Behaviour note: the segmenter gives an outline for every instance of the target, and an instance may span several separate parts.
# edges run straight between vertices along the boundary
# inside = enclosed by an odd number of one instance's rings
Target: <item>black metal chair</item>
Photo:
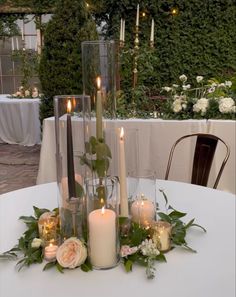
[[[191,183],[196,185],[207,186],[209,176],[217,145],[219,141],[224,145],[226,149],[226,153],[216,178],[213,188],[216,189],[218,185],[220,179],[225,166],[228,160],[230,154],[230,150],[227,144],[220,138],[214,135],[208,134],[198,133],[187,135],[180,138],[176,141],[172,147],[170,152],[165,176],[165,180],[168,180],[169,174],[174,153],[176,146],[183,140],[187,138],[193,137],[197,137],[196,143],[193,162],[192,171]]]

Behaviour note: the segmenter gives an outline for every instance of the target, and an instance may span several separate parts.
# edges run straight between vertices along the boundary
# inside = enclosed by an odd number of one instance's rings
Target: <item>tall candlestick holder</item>
[[[85,134],[85,130],[90,120],[90,99],[88,96],[76,95],[67,95],[63,96],[55,96],[54,99],[55,123],[56,147],[57,180],[59,209],[60,215],[60,226],[62,238],[65,239],[74,236],[79,238],[83,238],[83,230],[85,227],[86,218],[85,209],[85,199],[83,187],[83,180],[84,172],[83,168],[80,164],[80,159],[84,152]]]

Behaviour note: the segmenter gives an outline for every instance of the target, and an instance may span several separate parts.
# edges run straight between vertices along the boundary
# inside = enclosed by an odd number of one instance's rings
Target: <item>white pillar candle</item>
[[[137,4],[137,8],[136,19],[136,27],[140,26],[139,25],[139,4]]]
[[[97,82],[97,88],[96,105],[96,135],[97,139],[102,138],[103,138],[102,123],[102,93],[100,87],[101,89],[101,78],[99,77],[98,76],[96,80]]]
[[[45,246],[44,251],[44,256],[45,260],[50,261],[54,260],[56,257],[56,251],[57,253],[58,246],[51,243],[47,246]]]
[[[122,126],[120,133],[119,150],[119,166],[120,172],[119,176],[120,180],[120,215],[123,217],[127,217],[129,216],[128,207],[127,186],[126,175],[126,170],[125,151],[124,132],[124,130]]]
[[[141,194],[141,199],[139,199],[133,202],[131,206],[131,212],[132,220],[137,223],[144,227],[149,227],[152,223],[155,218],[155,207],[152,201],[151,201],[147,199],[142,195]]]
[[[107,268],[115,266],[117,262],[116,239],[116,215],[113,210],[107,209],[101,208],[103,209],[98,209],[91,212],[88,217],[89,231],[89,241],[90,259],[91,263],[94,267],[101,268]]]
[[[154,42],[154,19],[152,19],[151,28],[150,41],[153,42]]]

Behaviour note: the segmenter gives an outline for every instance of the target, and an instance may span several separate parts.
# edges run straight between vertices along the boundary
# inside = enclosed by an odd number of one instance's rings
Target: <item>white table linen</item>
[[[218,135],[231,144],[231,155],[223,173],[221,182],[218,188],[232,193],[236,193],[235,152],[235,137],[233,129],[235,121],[221,121],[217,127],[215,121],[197,120],[183,120],[185,121],[153,119],[147,120],[139,119],[131,119],[127,120],[109,120],[105,121],[107,142],[112,150],[113,154],[112,164],[115,164],[112,169],[117,175],[117,164],[118,148],[117,150],[118,143],[114,144],[114,138],[110,137],[109,133],[114,134],[117,128],[123,126],[125,130],[125,134],[129,130],[138,130],[138,142],[137,146],[131,142],[126,151],[126,157],[127,167],[131,166],[130,163],[134,163],[134,154],[138,146],[139,156],[137,161],[138,165],[138,175],[144,175],[144,171],[150,170],[157,173],[157,178],[164,179],[166,169],[170,150],[174,142],[183,135],[195,133],[205,133],[209,132]],[[37,183],[38,184],[56,181],[55,139],[55,135],[54,118],[46,118],[43,124],[43,135]],[[169,177],[170,180],[190,182],[193,156],[193,152],[196,142],[187,140],[177,150],[173,161]],[[73,133],[76,134],[74,146],[81,151],[83,150],[83,137],[82,120],[73,118],[72,123]],[[213,186],[216,175],[215,164],[213,168],[209,181],[209,187]],[[220,156],[216,164],[219,165],[219,161],[225,153],[220,147]],[[216,155],[219,153],[217,147]]]
[[[9,261],[0,262],[0,296],[8,297],[23,296],[28,297],[55,296],[59,297],[70,296],[109,296],[116,297],[120,296],[151,297],[157,296],[168,297],[176,296],[189,297],[198,297],[203,296],[212,297],[235,297],[235,196],[229,193],[189,184],[159,180],[156,187],[164,189],[171,205],[177,209],[188,213],[185,222],[192,218],[196,217],[196,222],[202,225],[207,229],[207,233],[203,233],[200,229],[191,228],[186,240],[190,246],[197,250],[196,254],[177,248],[165,255],[168,263],[157,263],[156,279],[147,281],[144,269],[135,265],[132,273],[127,274],[122,265],[110,270],[85,273],[79,269],[66,271],[63,275],[53,269],[45,272],[42,271],[43,265],[34,265],[19,272],[15,267],[15,262]],[[16,219],[21,215],[33,215],[32,205],[52,209],[57,206],[57,188],[55,183],[49,183],[4,194],[0,196],[0,253],[12,247],[25,229],[24,224]],[[164,202],[158,190],[158,202]]]
[[[0,143],[18,144],[27,146],[31,146],[40,143],[40,130],[39,109],[40,99],[13,99],[7,98],[7,95],[0,95]]]

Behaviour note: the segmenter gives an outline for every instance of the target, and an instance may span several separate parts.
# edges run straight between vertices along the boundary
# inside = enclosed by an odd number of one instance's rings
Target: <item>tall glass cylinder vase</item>
[[[119,260],[119,245],[118,222],[119,208],[118,201],[117,182],[117,178],[106,178],[100,179],[88,179],[86,182],[87,204],[88,222],[88,252],[90,261],[95,269],[108,269],[116,266]]]
[[[86,136],[85,130],[90,120],[90,99],[88,96],[78,95],[66,95],[64,96],[55,96],[54,99],[55,124],[56,144],[56,155],[57,175],[58,195],[60,215],[60,224],[62,239],[65,239],[74,236],[79,238],[83,238],[83,228],[86,222],[85,207],[86,209],[83,185],[84,168],[80,164],[80,159],[84,152],[85,134]]]
[[[116,43],[113,41],[86,41],[82,43],[82,60],[83,82],[83,91],[85,95],[89,95],[91,98],[91,104],[92,110],[96,110],[96,119],[97,123],[96,132],[97,138],[102,138],[103,134],[102,120],[102,116],[106,115],[110,117],[115,118],[116,112],[116,80],[118,73],[117,61],[118,53],[118,49]]]

